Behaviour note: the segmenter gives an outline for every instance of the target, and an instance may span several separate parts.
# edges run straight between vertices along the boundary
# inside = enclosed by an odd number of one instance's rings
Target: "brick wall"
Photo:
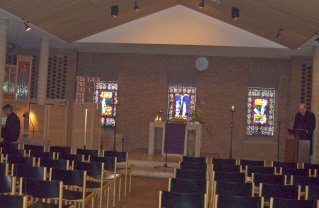
[[[229,157],[230,145],[230,130],[231,116],[230,109],[233,104],[236,109],[234,115],[233,158],[277,160],[277,151],[278,127],[276,131],[276,135],[267,141],[257,139],[252,142],[248,142],[245,133],[247,88],[249,71],[272,71],[278,73],[276,108],[276,121],[285,121],[295,113],[300,102],[300,77],[302,64],[311,64],[311,57],[295,57],[288,59],[247,58],[225,57],[209,57],[209,68],[202,72],[197,71],[197,105],[204,110],[204,121],[212,126],[213,137],[209,138],[207,131],[203,131],[203,143],[202,152],[208,152],[219,153],[221,157],[225,158]],[[157,111],[161,110],[166,111],[167,105],[167,71],[174,68],[187,69],[191,68],[195,70],[194,63],[197,57],[192,56],[125,54],[79,53],[78,72],[88,76],[91,72],[81,66],[85,66],[90,62],[94,63],[98,62],[117,66],[119,70],[119,86],[118,97],[119,101],[118,112],[118,123],[117,132],[124,135],[124,150],[129,151],[139,148],[148,148],[148,138],[149,122],[154,120]],[[286,130],[292,123],[282,123],[280,131],[280,160],[284,159],[284,147],[285,139],[289,137]],[[99,70],[90,68],[89,70]]]
[[[207,131],[203,129],[202,152],[219,153],[222,158],[229,157],[230,132],[231,114],[229,110],[233,104],[237,110],[234,114],[233,149],[233,158],[277,160],[277,153],[278,125],[276,125],[276,135],[267,141],[259,140],[248,141],[245,133],[248,78],[250,71],[264,71],[277,72],[278,76],[276,91],[276,121],[284,121],[295,114],[300,103],[301,83],[301,72],[303,64],[312,66],[312,57],[294,57],[286,59],[247,58],[227,57],[207,57],[209,61],[209,68],[202,72],[197,71],[197,104],[204,112],[204,121],[212,127],[213,137],[209,138]],[[197,56],[160,55],[136,54],[90,53],[81,53],[77,54],[70,51],[68,62],[72,64],[68,70],[68,83],[67,94],[71,100],[74,95],[74,82],[76,74],[90,76],[95,70],[101,70],[96,66],[106,65],[102,68],[107,74],[107,68],[118,69],[118,75],[119,89],[118,94],[119,104],[117,114],[118,118],[117,133],[123,134],[125,151],[131,151],[137,148],[148,148],[148,142],[149,122],[154,120],[159,110],[166,112],[167,104],[167,83],[168,70],[175,69],[186,70],[195,69],[194,64]],[[288,123],[284,122],[281,126],[280,133],[280,160],[283,161],[285,148],[285,139],[289,137],[286,131],[287,128],[292,126],[292,122]],[[33,54],[34,50],[28,51],[24,49],[23,54]],[[73,70],[77,63],[77,71]]]

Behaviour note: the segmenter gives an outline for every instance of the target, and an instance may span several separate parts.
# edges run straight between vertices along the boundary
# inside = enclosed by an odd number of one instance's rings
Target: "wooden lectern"
[[[285,152],[285,162],[305,162],[309,163],[309,150],[310,146],[308,140],[301,140],[301,141],[305,141],[301,145],[300,141],[300,136],[305,136],[308,132],[308,130],[306,129],[287,129],[289,134],[294,136],[294,139],[286,139]],[[308,142],[308,146],[307,144]]]

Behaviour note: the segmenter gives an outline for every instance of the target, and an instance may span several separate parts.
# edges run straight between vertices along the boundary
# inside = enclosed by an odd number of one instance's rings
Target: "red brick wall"
[[[212,126],[213,137],[209,138],[206,130],[203,131],[203,143],[202,152],[219,153],[221,157],[225,158],[229,157],[230,145],[230,130],[231,116],[230,109],[233,104],[237,110],[234,114],[233,149],[233,157],[239,158],[277,160],[277,135],[272,138],[270,142],[247,142],[245,133],[248,74],[250,70],[273,71],[279,73],[277,88],[276,121],[286,120],[293,115],[297,109],[290,106],[298,106],[300,99],[300,74],[301,67],[304,62],[311,65],[311,57],[295,57],[288,59],[247,58],[225,57],[208,57],[210,63],[208,69],[202,72],[197,72],[197,105],[204,110],[204,121]],[[119,88],[118,97],[120,105],[118,107],[118,123],[117,132],[124,135],[124,150],[129,151],[139,148],[148,148],[148,140],[149,122],[154,120],[157,111],[161,110],[166,111],[167,105],[167,70],[174,68],[187,69],[191,68],[195,69],[194,64],[196,56],[155,55],[135,54],[111,54],[89,53],[79,53],[78,72],[85,74],[91,74],[88,70],[81,67],[89,62],[102,62],[108,65],[116,65],[119,69]],[[286,130],[291,123],[282,123],[280,134],[280,160],[284,159],[284,141],[288,136]]]
[[[246,114],[246,103],[249,71],[273,71],[279,73],[277,86],[276,113],[276,121],[285,121],[296,113],[300,100],[301,69],[303,64],[312,65],[312,57],[294,57],[287,59],[248,58],[226,57],[207,57],[209,61],[209,68],[202,72],[197,71],[197,105],[204,110],[204,121],[212,126],[213,137],[209,138],[207,131],[203,129],[202,152],[219,153],[222,158],[229,157],[230,132],[231,114],[229,110],[233,104],[237,110],[234,114],[233,149],[233,157],[246,159],[277,160],[277,134],[266,142],[258,141],[248,142],[245,134]],[[78,56],[74,55],[74,64],[77,56],[77,74],[90,76],[93,70],[99,70],[98,66],[102,64],[118,68],[118,78],[119,86],[118,97],[119,101],[117,133],[123,134],[125,151],[131,151],[137,148],[148,148],[149,122],[154,120],[159,110],[166,112],[167,104],[167,70],[174,69],[187,70],[191,69],[195,70],[194,63],[198,56],[158,55],[136,54],[127,54],[79,53]],[[292,126],[292,122],[288,123],[284,122],[281,126],[280,133],[280,160],[283,161],[285,148],[284,147],[285,139],[289,137],[286,131],[287,128]],[[74,88],[69,87],[69,96],[74,95]],[[31,54],[35,51],[23,50],[23,54]],[[69,79],[76,75],[71,68]]]

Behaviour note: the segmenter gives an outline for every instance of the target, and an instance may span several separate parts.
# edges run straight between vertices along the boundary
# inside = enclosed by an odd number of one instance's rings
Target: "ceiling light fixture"
[[[24,22],[23,22],[25,26],[25,31],[27,31],[31,30],[31,27],[27,24],[30,23],[26,21]]]
[[[116,6],[112,6],[111,9],[111,16],[116,17],[118,16],[119,10],[119,9],[118,5],[114,5]]]
[[[239,18],[239,13],[241,11],[237,8],[236,7],[232,7],[231,14],[231,20],[238,20]]]
[[[204,8],[205,4],[204,5],[204,0],[201,0],[203,1],[199,4],[199,8],[202,8],[200,9]]]
[[[133,2],[135,3],[134,9],[135,11],[139,11],[140,9],[137,3],[137,1]]]
[[[211,0],[217,3],[220,3],[220,0]]]
[[[278,29],[278,30],[276,38],[281,38],[281,32],[285,29],[282,28]]]

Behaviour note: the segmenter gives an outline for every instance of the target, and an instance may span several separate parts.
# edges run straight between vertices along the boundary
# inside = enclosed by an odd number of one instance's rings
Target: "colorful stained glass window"
[[[100,83],[95,83],[94,92],[95,92],[94,101],[97,103],[101,103],[102,106],[101,123],[102,126],[115,126],[116,124],[116,118],[115,120],[116,114],[116,106],[118,102],[117,99],[117,94],[118,86],[117,82],[98,82]]]
[[[274,123],[275,101],[275,88],[265,88],[249,87],[248,90],[247,114],[246,135],[255,135],[257,134],[262,135],[267,135],[271,136],[274,135]]]
[[[196,86],[194,85],[169,85],[168,94],[168,99],[169,103],[168,104],[169,120],[173,118],[175,118],[184,119],[186,123],[190,123],[190,118],[189,116],[191,111],[195,110],[196,98]]]

